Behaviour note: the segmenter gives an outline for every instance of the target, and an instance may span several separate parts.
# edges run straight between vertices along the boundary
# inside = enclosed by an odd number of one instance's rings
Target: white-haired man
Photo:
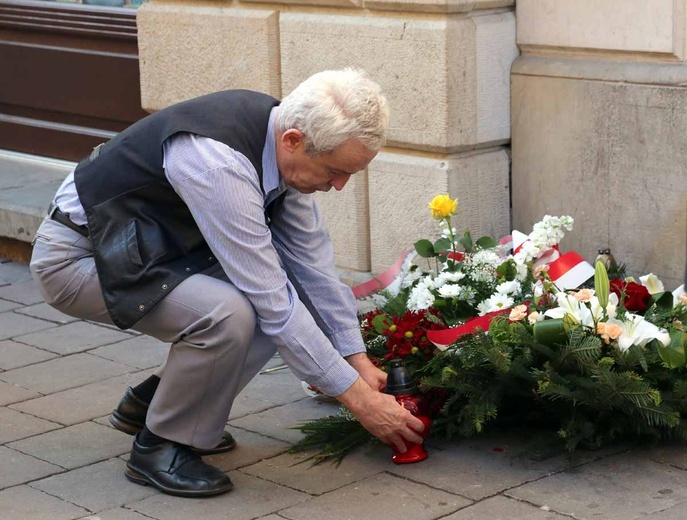
[[[355,303],[350,290],[339,282],[334,266],[332,245],[311,193],[343,188],[352,175],[367,167],[382,145],[388,122],[388,105],[378,86],[359,71],[348,70],[320,72],[302,83],[282,101],[251,91],[225,91],[179,103],[143,119],[94,150],[65,180],[37,234],[30,268],[47,302],[68,315],[128,327],[172,344],[164,370],[127,392],[110,420],[116,428],[136,435],[126,473],[128,479],[178,496],[205,496],[227,492],[233,485],[225,473],[203,462],[199,455],[230,450],[236,443],[223,429],[235,397],[277,350],[296,375],[337,398],[377,437],[404,450],[403,438],[419,443],[422,423],[381,391],[387,375],[369,362],[357,325]]]

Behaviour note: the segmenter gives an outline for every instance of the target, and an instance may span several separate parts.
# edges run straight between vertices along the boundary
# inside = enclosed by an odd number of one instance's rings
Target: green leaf
[[[434,243],[433,247],[434,253],[439,254],[439,253],[443,253],[447,251],[451,248],[451,242],[449,239],[445,238],[441,238]]]
[[[687,334],[680,332],[671,333],[671,343],[666,347],[662,345],[659,341],[654,340],[658,352],[661,358],[667,367],[672,369],[683,368],[686,362],[686,354],[685,350],[687,346]]]
[[[424,258],[431,258],[436,256],[433,244],[429,240],[425,239],[421,239],[414,244],[415,249],[420,256]]]
[[[476,245],[481,248],[483,249],[487,249],[491,248],[496,247],[497,243],[496,241],[493,237],[487,236],[482,236],[476,241]]]
[[[384,314],[379,314],[372,320],[372,324],[376,332],[380,334],[384,334],[389,328],[393,324],[393,320],[388,316]]]
[[[459,242],[464,248],[466,252],[471,252],[473,249],[473,243],[472,238],[469,231],[466,231],[463,236],[459,241]]]
[[[649,306],[656,304],[657,308],[660,310],[670,311],[673,307],[673,297],[672,292],[666,291],[659,293],[652,294]]]

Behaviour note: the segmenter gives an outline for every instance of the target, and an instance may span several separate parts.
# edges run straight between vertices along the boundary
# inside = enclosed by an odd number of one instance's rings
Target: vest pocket
[[[126,226],[124,231],[126,246],[130,261],[135,265],[140,267],[144,266],[142,260],[138,245],[136,220],[131,220]]]

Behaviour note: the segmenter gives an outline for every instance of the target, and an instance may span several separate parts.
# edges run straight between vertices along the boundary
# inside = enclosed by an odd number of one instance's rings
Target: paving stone
[[[125,375],[52,394],[18,404],[11,408],[66,425],[70,425],[105,416],[109,418],[109,414],[117,405],[127,387],[142,381],[146,377],[141,373],[125,374]]]
[[[55,309],[46,303],[39,303],[34,305],[26,306],[16,310],[15,312],[57,323],[64,324],[70,323],[75,321],[79,321],[79,318],[76,318],[63,313]]]
[[[0,367],[4,370],[9,370],[55,358],[56,354],[10,340],[0,341]]]
[[[687,502],[683,502],[681,503],[662,511],[649,515],[642,517],[648,520],[684,520],[687,516]]]
[[[24,335],[18,339],[22,342],[60,354],[71,354],[81,352],[96,347],[128,339],[129,335],[107,328],[80,321],[54,328],[45,332],[40,332]]]
[[[44,302],[44,299],[38,288],[37,284],[31,279],[0,288],[0,298],[18,303],[24,305],[30,305]],[[0,270],[3,268],[0,265]]]
[[[625,520],[664,510],[687,500],[687,472],[676,468],[654,462],[636,453],[632,452],[600,460],[569,471],[562,472],[508,491],[508,495],[541,506],[548,506],[555,511],[582,519]]]
[[[274,408],[253,415],[249,415],[229,422],[229,424],[235,426],[276,438],[293,444],[302,438],[302,433],[297,430],[291,429],[302,423],[315,419],[336,414],[339,408],[338,404],[320,402],[313,399],[306,399]]]
[[[270,514],[270,515],[262,517],[261,518],[255,520],[284,520],[284,517],[280,516],[276,514]]]
[[[475,504],[443,518],[442,520],[482,520],[486,519],[493,520],[563,520],[568,517],[562,516],[550,511],[546,511],[532,505],[505,497],[501,496],[496,496]]]
[[[234,449],[227,453],[204,457],[206,462],[219,468],[225,472],[253,464],[260,461],[274,457],[282,453],[291,446],[285,442],[263,436],[256,433],[233,428],[228,429],[238,444]]]
[[[131,449],[131,437],[109,428],[91,422],[87,422],[13,443],[7,445],[12,448],[68,469],[72,469],[121,455]]]
[[[245,394],[255,399],[262,400],[277,405],[281,405],[301,400],[306,396],[302,388],[300,380],[288,369],[275,372],[263,374],[259,374],[245,387],[241,394]]]
[[[4,444],[8,442],[26,438],[35,435],[60,428],[63,426],[58,424],[7,408],[3,407],[0,410],[0,424],[2,424],[2,429],[0,429],[0,444]]]
[[[380,474],[357,482],[313,499],[306,503],[300,504],[279,512],[280,515],[293,520],[319,520],[325,518],[329,520],[363,518],[386,520],[404,518],[416,520],[429,520],[444,516],[470,504],[469,500],[420,484],[386,474]]]
[[[32,399],[39,396],[40,394],[17,385],[0,381],[0,406],[5,406],[10,404]]]
[[[191,518],[205,519],[224,518],[234,520],[247,520],[266,515],[290,506],[307,501],[310,497],[305,494],[237,472],[230,472],[229,476],[236,487],[231,492],[214,497],[208,500],[192,500],[160,494],[129,505],[127,507],[155,519],[174,520],[187,520]]]
[[[34,318],[17,314],[13,312],[0,313],[0,340],[4,340],[10,338],[38,331],[55,327],[55,324],[43,320],[39,320]]]
[[[124,461],[117,458],[51,477],[32,483],[31,487],[36,488],[94,512],[110,509],[154,495],[158,493],[154,488],[150,487],[137,485],[128,481],[124,475],[126,465]]]
[[[672,442],[665,442],[658,446],[651,448],[643,448],[635,451],[655,461],[672,465],[687,470],[687,447],[684,443]]]
[[[78,520],[150,520],[150,517],[145,516],[130,510],[122,508],[117,508],[111,510],[99,512],[97,515],[93,515],[82,518]]]
[[[14,302],[8,300],[0,299],[0,313],[8,311],[16,308],[21,306],[21,304]]]
[[[255,399],[251,397],[244,392],[243,392],[237,396],[233,403],[229,419],[229,423],[233,420],[244,416],[261,412],[275,407],[277,405],[259,399]]]
[[[6,447],[0,445],[0,489],[20,484],[58,473],[64,471],[63,468],[35,458]],[[3,511],[3,501],[0,499],[0,511]],[[18,519],[26,517],[17,516],[19,517],[9,517]]]
[[[435,454],[429,448],[429,458],[421,464],[399,465],[389,470],[394,474],[427,484],[477,500],[530,481],[538,479],[567,466],[563,456],[538,462],[528,458],[524,450],[524,443],[496,437],[466,440]]]
[[[0,380],[16,384],[43,394],[48,394],[75,387],[81,386],[95,381],[113,377],[131,371],[130,367],[94,356],[87,353],[83,353],[56,359],[0,373]]]
[[[8,262],[0,264],[0,283],[4,283],[13,284],[30,280],[32,280],[32,276],[27,265],[25,265],[15,262]]]
[[[326,463],[315,466],[305,460],[314,453],[284,454],[244,468],[240,471],[314,495],[320,495],[360,480],[380,473],[390,469],[392,465],[390,449],[375,449],[361,448],[346,456],[339,467]]]
[[[0,509],[3,519],[12,520],[70,520],[82,517],[88,511],[28,486],[22,486],[17,488],[9,489],[0,492]]]
[[[170,346],[169,344],[148,336],[143,335],[136,337],[130,337],[124,341],[101,347],[90,352],[95,355],[133,367],[143,369],[157,367],[166,361]]]

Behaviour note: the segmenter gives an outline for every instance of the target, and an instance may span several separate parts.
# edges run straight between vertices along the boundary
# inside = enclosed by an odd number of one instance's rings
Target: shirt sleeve
[[[362,338],[357,317],[357,305],[351,289],[341,282],[335,269],[333,246],[324,220],[319,211],[314,196],[302,194],[294,190],[288,190],[284,204],[279,210],[271,225],[273,241],[284,266],[302,301],[306,306],[318,325],[343,357],[366,351]]]
[[[354,383],[359,375],[332,345],[302,301],[282,266],[269,228],[265,222],[263,196],[256,171],[246,157],[222,143],[189,134],[180,134],[165,142],[165,172],[172,186],[189,208],[201,232],[230,280],[248,299],[255,309],[260,327],[264,333],[273,338],[283,359],[297,376],[332,396],[340,395]]]

